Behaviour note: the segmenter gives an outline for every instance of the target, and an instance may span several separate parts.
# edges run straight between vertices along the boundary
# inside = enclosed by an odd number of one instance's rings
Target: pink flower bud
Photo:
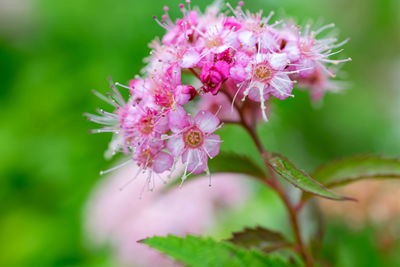
[[[217,94],[220,88],[223,83],[229,76],[230,67],[228,63],[224,61],[219,61],[214,64],[208,62],[204,65],[200,75],[200,78],[203,83],[205,93],[206,92],[210,92],[215,95],[216,94]]]

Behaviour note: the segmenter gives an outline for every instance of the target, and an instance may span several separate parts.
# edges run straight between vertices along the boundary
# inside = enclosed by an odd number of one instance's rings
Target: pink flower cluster
[[[208,171],[208,159],[218,155],[221,141],[219,136],[213,133],[222,126],[219,110],[226,115],[226,105],[219,107],[215,113],[203,108],[193,117],[183,108],[187,103],[198,98],[216,99],[219,103],[222,94],[228,100],[221,103],[229,102],[245,123],[255,123],[255,118],[262,117],[267,120],[267,101],[273,97],[283,100],[293,95],[293,84],[298,83],[299,87],[306,87],[311,90],[313,98],[317,99],[322,97],[325,91],[339,89],[330,79],[335,76],[333,66],[351,59],[330,59],[331,56],[342,51],[337,49],[348,41],[337,43],[335,38],[329,35],[318,38],[324,31],[334,26],[330,24],[313,31],[307,25],[302,32],[299,27],[290,22],[280,21],[270,23],[273,12],[264,18],[261,11],[255,14],[242,10],[243,2],[239,2],[236,8],[227,5],[230,12],[221,12],[220,1],[210,6],[204,14],[190,6],[190,0],[186,0],[186,5],[179,4],[183,17],[173,22],[168,13],[168,7],[164,7],[165,12],[161,19],[153,18],[167,31],[161,40],[157,39],[150,44],[152,51],[142,76],[131,80],[128,85],[115,84],[129,90],[130,96],[126,102],[113,84],[113,92],[107,97],[97,94],[117,109],[112,114],[101,110],[98,115],[88,115],[90,120],[104,125],[98,132],[113,132],[115,135],[111,144],[112,153],[121,151],[132,155],[132,159],[144,170],[149,171],[148,181],[152,179],[153,175],[172,170],[175,162],[179,160],[186,166],[183,181],[189,173],[198,174]],[[197,80],[189,84],[182,77],[191,76]]]

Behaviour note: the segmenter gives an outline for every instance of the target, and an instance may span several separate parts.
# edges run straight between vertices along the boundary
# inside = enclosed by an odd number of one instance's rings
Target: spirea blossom
[[[272,22],[273,12],[264,17],[261,12],[252,13],[243,9],[244,4],[241,0],[235,8],[229,4],[223,9],[220,1],[215,2],[203,13],[196,9],[191,9],[191,0],[186,0],[186,4],[178,5],[183,15],[174,21],[169,15],[169,8],[164,6],[164,13],[160,19],[154,16],[155,21],[166,30],[164,36],[157,38],[150,44],[151,52],[140,75],[130,81],[128,85],[112,84],[112,93],[104,96],[96,92],[98,96],[114,107],[114,111],[110,112],[99,110],[98,115],[88,114],[89,119],[104,126],[93,132],[110,132],[114,134],[108,154],[125,153],[140,167],[140,172],[145,172],[149,184],[160,173],[172,171],[177,162],[184,164],[183,180],[190,174],[209,173],[208,161],[218,155],[222,141],[217,131],[224,123],[233,121],[253,126],[261,118],[267,121],[268,101],[273,98],[284,100],[295,95],[294,85],[309,90],[313,100],[321,99],[326,91],[339,91],[340,83],[330,80],[335,77],[335,66],[351,59],[338,59],[337,55],[348,40],[338,42],[334,35],[326,32],[335,25],[329,24],[314,30],[309,24],[302,28],[289,21],[283,20]],[[187,112],[186,105],[196,99],[200,100],[199,109],[192,113]],[[128,90],[129,97],[125,100],[115,86]],[[215,109],[215,103],[220,103],[219,107]],[[231,116],[227,115],[228,111],[232,112]],[[192,75],[192,80],[186,78]]]
[[[135,196],[144,193],[142,186],[130,186],[120,193],[119,189],[122,184],[138,171],[138,166],[131,166],[121,167],[116,173],[106,177],[97,184],[91,194],[84,210],[84,228],[91,245],[101,248],[106,246],[110,248],[115,261],[111,266],[182,266],[171,259],[137,241],[151,236],[172,234],[182,236],[189,234],[211,234],[216,225],[218,216],[242,209],[251,192],[246,179],[239,174],[216,174],[213,180],[213,190],[209,190],[206,179],[196,179],[181,188],[172,188],[167,191],[160,187],[156,187],[152,193],[140,200]],[[182,164],[177,164],[175,174],[179,174],[183,167]],[[163,180],[167,179],[167,173],[159,174]],[[146,179],[146,174],[139,174],[138,179]]]

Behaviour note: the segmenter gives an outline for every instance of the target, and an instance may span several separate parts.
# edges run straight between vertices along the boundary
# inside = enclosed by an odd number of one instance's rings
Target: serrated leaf
[[[246,228],[242,231],[233,233],[231,238],[226,241],[228,241],[242,247],[249,248],[257,248],[266,251],[272,251],[280,248],[289,246],[290,244],[282,234],[259,226],[255,228]]]
[[[256,267],[279,267],[296,266],[293,264],[288,262],[277,256],[272,256],[265,254],[253,249],[249,250],[244,249],[227,242],[217,242],[210,238],[203,238],[189,235],[184,238],[170,235],[166,237],[154,237],[139,241],[168,255],[180,262],[191,267],[220,267],[225,266],[232,267],[241,266],[245,267],[249,266]]]
[[[374,155],[365,155],[361,156],[355,156],[332,161],[323,165],[316,170],[314,172],[312,176],[319,181],[324,182],[327,187],[332,187],[344,185],[356,181],[367,179],[371,179],[400,178],[400,159],[396,158],[390,158]]]
[[[268,162],[273,169],[285,179],[292,184],[302,190],[309,193],[326,198],[334,200],[355,200],[348,197],[340,196],[334,193],[329,190],[324,186],[315,180],[305,172],[299,169],[290,161],[285,157],[279,154],[274,153]]]

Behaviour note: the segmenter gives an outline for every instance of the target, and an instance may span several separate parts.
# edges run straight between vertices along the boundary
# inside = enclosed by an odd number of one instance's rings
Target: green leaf
[[[168,255],[180,262],[188,266],[195,267],[220,267],[224,266],[231,267],[241,266],[246,267],[248,266],[257,267],[265,266],[270,267],[279,267],[296,266],[288,262],[277,256],[272,256],[265,254],[253,249],[249,250],[244,249],[227,242],[217,242],[210,238],[203,238],[189,235],[184,238],[170,235],[166,237],[154,237],[139,241]]]
[[[211,174],[222,173],[229,173],[242,174],[250,176],[259,179],[265,179],[266,175],[265,171],[256,163],[253,160],[246,156],[230,152],[225,152],[221,151],[216,157],[208,161],[208,166]],[[180,179],[181,176],[178,177],[165,188],[167,190],[177,185],[181,182]],[[204,174],[199,175],[189,175],[186,179],[186,181],[200,176],[204,176]]]
[[[261,249],[269,252],[281,248],[289,246],[290,244],[282,234],[259,226],[255,228],[246,228],[242,231],[238,232],[232,234],[232,237],[228,241],[242,247],[249,248],[256,248]]]
[[[361,156],[355,156],[333,161],[321,166],[313,172],[313,177],[319,181],[325,183],[327,187],[334,187],[365,179],[373,179],[400,178],[400,159],[396,158],[391,158],[374,155],[363,155]]]
[[[285,179],[291,183],[295,186],[304,191],[315,195],[330,199],[337,200],[355,200],[348,197],[340,196],[328,190],[326,187],[319,183],[310,176],[303,171],[299,169],[291,162],[285,157],[279,154],[274,153],[268,161],[269,165],[279,174]]]
[[[258,164],[248,157],[244,155],[240,155],[235,153],[229,152],[222,152],[214,158],[209,160],[208,164],[211,173],[239,173],[248,175],[263,179],[264,179],[266,175],[263,169],[258,166]]]

